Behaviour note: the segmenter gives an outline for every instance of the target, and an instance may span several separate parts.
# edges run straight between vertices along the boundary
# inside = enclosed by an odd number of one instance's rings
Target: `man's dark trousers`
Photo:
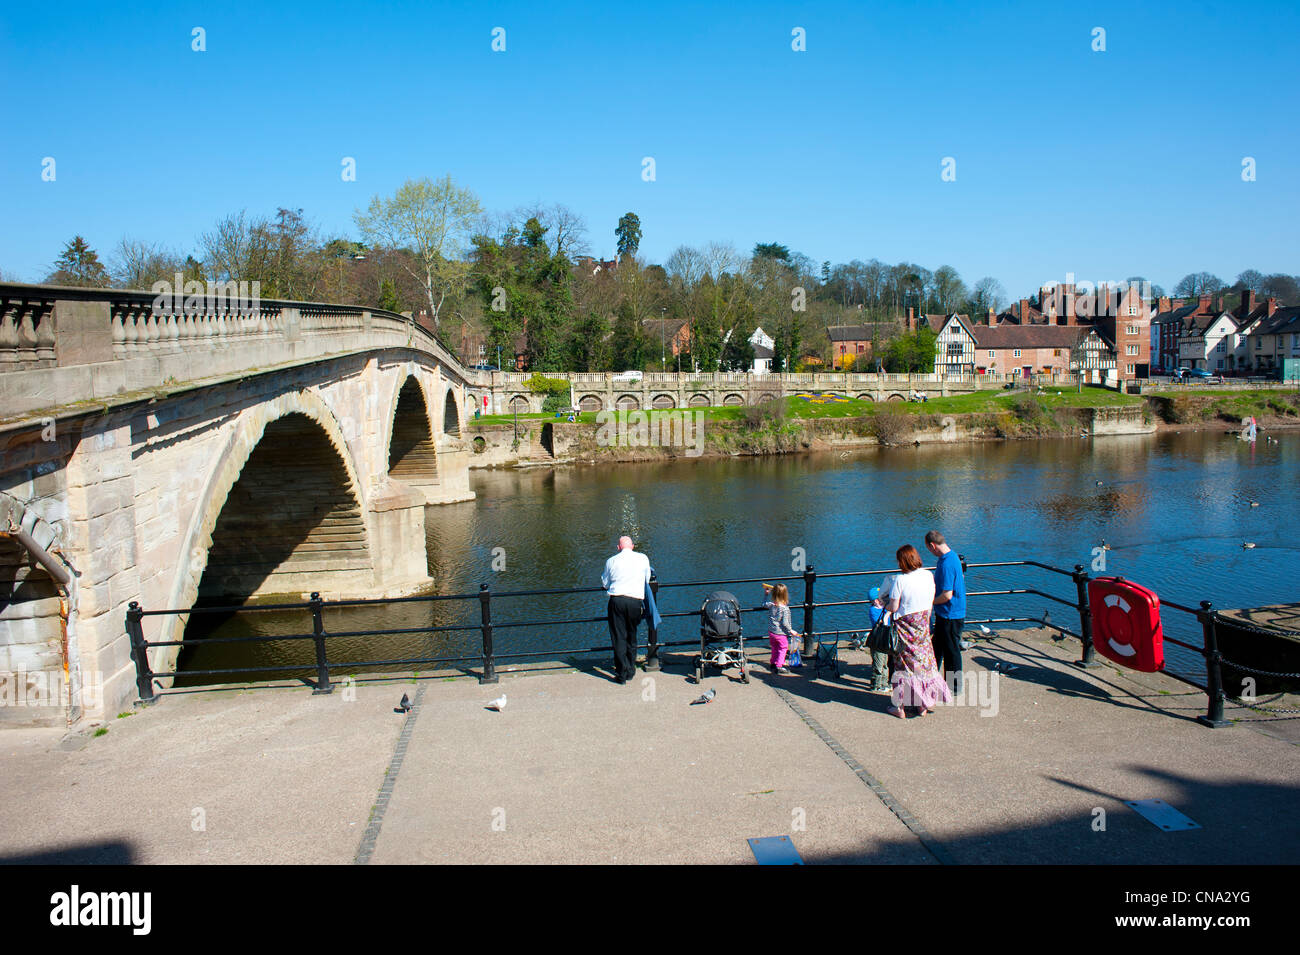
[[[959,691],[961,678],[959,674],[956,686],[949,674],[954,673],[960,674],[962,670],[962,663],[960,641],[964,626],[964,618],[956,619],[935,616],[932,642],[938,671],[955,691]]]
[[[643,600],[624,596],[610,596],[607,613],[613,647],[615,676],[623,680],[632,680],[636,673],[637,631],[638,625],[643,613]]]

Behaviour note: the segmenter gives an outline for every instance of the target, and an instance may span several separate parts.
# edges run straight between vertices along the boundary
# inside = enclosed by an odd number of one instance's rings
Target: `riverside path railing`
[[[573,628],[607,623],[605,614],[534,619],[501,619],[492,612],[507,598],[605,594],[599,587],[494,592],[486,582],[477,592],[374,599],[323,600],[317,592],[306,602],[148,610],[131,601],[125,622],[136,670],[140,703],[153,704],[169,691],[158,684],[179,675],[212,677],[305,671],[304,679],[317,695],[331,693],[335,685],[331,671],[362,668],[416,669],[432,665],[457,666],[477,675],[481,684],[497,683],[499,661],[557,660],[578,655],[610,653],[607,638],[598,645],[557,645],[529,649],[512,645],[508,635],[524,628]],[[650,584],[658,602],[668,591],[694,589],[702,593],[735,585],[786,582],[803,585],[802,603],[791,600],[791,610],[801,609],[806,648],[811,649],[813,641],[838,644],[845,634],[867,632],[867,597],[817,601],[818,587],[849,587],[864,594],[873,578],[899,573],[897,568],[818,574],[811,564],[801,573],[714,580],[665,581],[653,576]],[[1097,666],[1087,589],[1090,577],[1081,564],[1067,570],[1031,560],[972,563],[960,558],[966,574],[992,568],[1008,568],[1018,576],[1037,571],[1069,579],[1073,587],[1068,597],[1049,592],[1038,585],[966,591],[968,599],[985,606],[1007,597],[1033,598],[1045,606],[1040,614],[968,617],[965,624],[1036,624],[1080,641],[1079,667]],[[149,650],[240,643],[311,640],[315,659],[309,664],[154,672],[149,663]],[[304,632],[283,635],[219,637],[165,641],[148,641],[144,629],[151,618],[169,615],[249,613],[295,611],[303,613]],[[325,611],[351,607],[376,607],[456,601],[477,606],[477,621],[439,626],[327,631],[324,625]],[[1200,646],[1165,635],[1164,640],[1204,657],[1205,681],[1167,669],[1160,672],[1207,693],[1207,713],[1197,719],[1211,728],[1231,725],[1224,717],[1223,659],[1215,633],[1221,619],[1208,600],[1197,609],[1162,599],[1161,606],[1194,617],[1203,633]],[[382,654],[384,637],[476,632],[482,645],[470,654],[394,657]],[[645,670],[658,671],[661,649],[699,645],[698,630],[689,639],[661,641],[659,628],[649,627],[645,647]],[[377,653],[373,659],[330,659],[330,642],[345,639],[373,639]],[[816,630],[817,619],[834,608],[860,608],[863,615],[861,627]],[[1052,620],[1047,604],[1068,607],[1079,620],[1077,631]],[[673,620],[699,618],[699,609],[661,612],[665,627]],[[763,606],[743,608],[742,615],[764,613]],[[1236,664],[1244,672],[1266,673]]]

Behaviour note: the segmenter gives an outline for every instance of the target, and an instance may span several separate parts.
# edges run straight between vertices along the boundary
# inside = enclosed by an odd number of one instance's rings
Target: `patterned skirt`
[[[894,707],[921,707],[929,709],[941,702],[951,702],[952,696],[948,686],[938,671],[929,625],[930,610],[923,610],[903,616],[895,616],[895,625],[903,646],[895,661],[895,671],[893,675],[891,697]]]

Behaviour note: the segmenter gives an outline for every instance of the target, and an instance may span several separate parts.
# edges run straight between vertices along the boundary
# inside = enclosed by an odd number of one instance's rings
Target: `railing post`
[[[657,671],[661,669],[658,654],[658,630],[651,617],[648,621],[648,637],[645,667],[645,671]],[[652,571],[649,584],[650,589],[657,606],[659,585],[657,575]]]
[[[1215,620],[1211,601],[1205,600],[1200,602],[1201,611],[1196,614],[1202,623],[1204,638],[1204,654],[1206,658],[1208,707],[1207,714],[1196,719],[1210,728],[1222,728],[1231,726],[1232,722],[1224,718],[1224,695],[1221,670],[1221,655],[1218,647]]]
[[[1082,564],[1076,564],[1072,575],[1076,586],[1078,611],[1080,616],[1080,630],[1082,645],[1081,659],[1076,662],[1077,666],[1088,668],[1097,666],[1093,641],[1092,616],[1089,603],[1087,589],[1089,577]]]
[[[804,635],[803,648],[805,654],[812,650],[810,643],[814,629],[814,587],[816,575],[814,566],[808,565],[803,574],[803,579],[805,584],[803,629]]]
[[[498,677],[495,670],[490,604],[491,594],[489,583],[480,584],[479,596],[481,611],[481,618],[483,670],[479,680],[481,684],[498,684]]]
[[[131,654],[136,666],[137,688],[141,705],[149,705],[154,703],[160,698],[154,687],[153,676],[147,657],[147,646],[143,637],[142,622],[143,611],[138,602],[130,601],[126,617],[126,627],[130,642]]]
[[[325,643],[322,610],[323,602],[318,592],[311,592],[310,603],[313,619],[313,638],[315,649],[317,672],[317,681],[312,695],[331,694],[333,688],[330,681],[329,666],[327,659]]]

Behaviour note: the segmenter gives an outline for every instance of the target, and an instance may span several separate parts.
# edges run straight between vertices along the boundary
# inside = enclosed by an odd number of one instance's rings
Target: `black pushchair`
[[[716,591],[706,596],[700,610],[700,630],[701,642],[699,654],[694,657],[693,666],[696,684],[702,682],[704,667],[709,666],[720,670],[732,666],[738,667],[741,683],[750,683],[747,673],[740,604],[730,592]]]

